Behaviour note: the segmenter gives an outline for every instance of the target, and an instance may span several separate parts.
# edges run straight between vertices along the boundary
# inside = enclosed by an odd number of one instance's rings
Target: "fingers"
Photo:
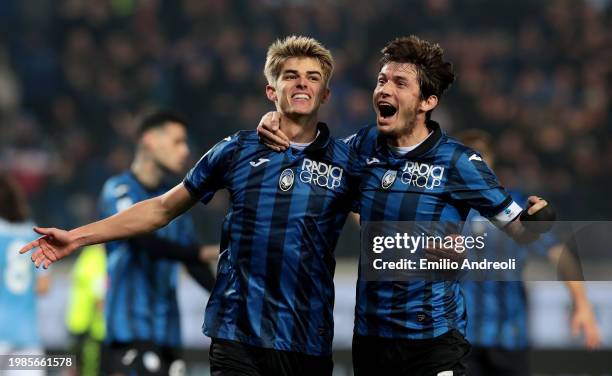
[[[33,227],[33,230],[39,234],[44,235],[51,236],[53,233],[54,228],[46,228],[36,227],[37,226]]]
[[[22,247],[19,251],[20,254],[23,254],[37,247],[39,247],[40,241],[40,239],[41,238],[37,239],[28,243]]]
[[[47,259],[51,260],[52,261],[57,261],[58,259],[56,253],[44,240],[40,242],[40,248]]]
[[[548,205],[547,201],[535,196],[531,196],[528,198],[528,202],[530,205],[528,209],[528,215],[532,215],[536,213]]]
[[[271,144],[264,142],[263,143],[264,145],[269,148],[277,152],[281,152],[285,150],[284,148]]]
[[[282,150],[286,150],[289,146],[289,142],[278,135],[282,132],[273,133],[263,127],[259,133],[259,136],[263,138],[263,143],[268,143],[274,145]]]
[[[38,252],[36,252],[32,257],[32,259],[36,267],[39,268],[47,259],[42,251]]]
[[[36,259],[41,256],[39,255],[44,255],[42,251],[42,250],[39,249],[31,254],[31,258],[30,256],[32,262],[36,262]]]
[[[270,112],[267,114],[271,114],[270,121],[270,130],[275,132],[279,130],[280,128],[280,113],[276,111],[272,111],[274,112]]]
[[[599,334],[597,331],[592,328],[586,330],[586,337],[585,344],[588,349],[595,349],[599,347],[600,345],[600,341]]]
[[[258,129],[261,128],[274,132],[278,131],[280,128],[280,115],[277,111],[272,111],[265,114],[260,121],[258,128]]]

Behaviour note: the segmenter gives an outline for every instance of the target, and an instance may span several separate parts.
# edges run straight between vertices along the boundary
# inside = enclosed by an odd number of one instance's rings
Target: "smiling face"
[[[299,57],[294,57],[286,60],[283,65],[274,85],[267,85],[266,90],[268,98],[276,104],[277,111],[288,117],[312,116],[316,114],[321,104],[325,102],[329,95],[329,90],[325,81],[323,71],[319,62],[315,58]]]
[[[378,76],[377,85],[373,93],[373,103],[377,118],[378,131],[383,135],[397,138],[412,132],[416,124],[425,123],[425,113],[437,106],[437,97],[431,96],[426,99],[422,98],[416,69],[413,64],[407,63],[389,62],[383,66]]]

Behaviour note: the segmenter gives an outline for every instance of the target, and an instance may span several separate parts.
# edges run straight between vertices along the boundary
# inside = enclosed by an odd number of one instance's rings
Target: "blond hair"
[[[312,38],[294,35],[275,41],[268,49],[264,71],[265,77],[270,85],[274,85],[281,71],[283,65],[287,59],[295,57],[313,58],[317,60],[322,68],[323,77],[326,87],[333,72],[333,58],[330,51],[326,48],[318,41]]]

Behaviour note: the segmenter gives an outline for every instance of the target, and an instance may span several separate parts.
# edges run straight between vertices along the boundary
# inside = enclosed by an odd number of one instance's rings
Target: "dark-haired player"
[[[412,36],[394,39],[382,49],[381,67],[373,94],[373,102],[378,125],[366,127],[346,140],[358,154],[361,168],[359,210],[362,222],[411,221],[434,224],[443,221],[455,226],[454,231],[447,226],[446,231],[461,233],[459,223],[465,220],[470,209],[474,208],[514,238],[523,242],[535,240],[538,236],[525,230],[519,219],[522,209],[499,184],[495,176],[477,152],[448,137],[430,117],[443,93],[454,81],[453,65],[443,59],[443,50],[439,45]],[[455,281],[434,281],[389,282],[367,281],[360,272],[358,283],[353,346],[353,362],[356,375],[465,375],[465,358],[471,348],[465,339],[466,315],[465,304],[459,283]],[[259,128],[262,136],[268,137],[266,142],[281,148],[286,147],[284,135],[274,125],[266,129]],[[533,215],[548,204],[538,197],[529,197],[527,215]]]
[[[130,374],[134,372],[144,375],[170,374],[185,368],[180,353],[181,344],[179,314],[176,292],[180,261],[185,265],[192,276],[205,288],[210,290],[215,281],[212,273],[205,261],[216,254],[205,247],[197,247],[192,220],[187,214],[177,218],[166,227],[153,234],[145,235],[125,241],[117,241],[106,244],[108,283],[105,306],[106,333],[104,353],[109,357],[103,368],[110,374]],[[187,122],[178,114],[171,112],[157,112],[143,118],[138,129],[136,151],[130,170],[109,179],[105,184],[100,197],[99,208],[101,217],[107,217],[129,208],[136,203],[162,194],[171,187],[167,181],[172,175],[182,173],[189,154],[187,143]]]

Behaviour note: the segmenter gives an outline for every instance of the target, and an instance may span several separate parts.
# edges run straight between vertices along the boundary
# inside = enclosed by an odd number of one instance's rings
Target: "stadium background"
[[[180,109],[191,119],[190,140],[193,161],[220,139],[240,129],[254,129],[261,115],[273,107],[265,98],[263,70],[266,49],[274,39],[290,34],[305,34],[319,39],[333,51],[337,66],[332,82],[332,101],[323,107],[322,118],[331,125],[334,136],[345,136],[372,120],[371,94],[377,69],[376,56],[386,41],[398,35],[415,34],[440,43],[455,66],[459,78],[433,115],[449,133],[475,126],[494,135],[499,177],[504,183],[551,199],[563,220],[607,220],[612,209],[612,121],[610,101],[612,90],[612,2],[608,0],[512,0],[335,1],[107,0],[1,0],[0,5],[0,167],[19,179],[34,207],[34,219],[39,224],[70,228],[94,219],[96,200],[105,179],[129,166],[138,114],[152,107]],[[564,329],[570,302],[559,283],[530,283],[533,316],[531,332],[542,372],[554,372],[555,362],[546,361],[560,352],[589,368],[606,352],[585,353]],[[357,244],[351,241],[355,226],[349,224],[339,248],[337,323],[338,373],[342,372],[351,335]],[[47,346],[60,351],[65,344],[63,313],[70,263],[64,263],[53,269],[54,290],[41,304],[52,318],[42,330]],[[195,357],[207,358],[200,329],[205,296],[186,280],[187,287],[181,293],[183,303],[197,301],[184,309],[183,333]],[[203,242],[216,243],[227,197],[220,193],[208,207],[193,209]],[[610,283],[590,283],[589,288],[603,333],[604,347],[612,348],[612,300]]]

